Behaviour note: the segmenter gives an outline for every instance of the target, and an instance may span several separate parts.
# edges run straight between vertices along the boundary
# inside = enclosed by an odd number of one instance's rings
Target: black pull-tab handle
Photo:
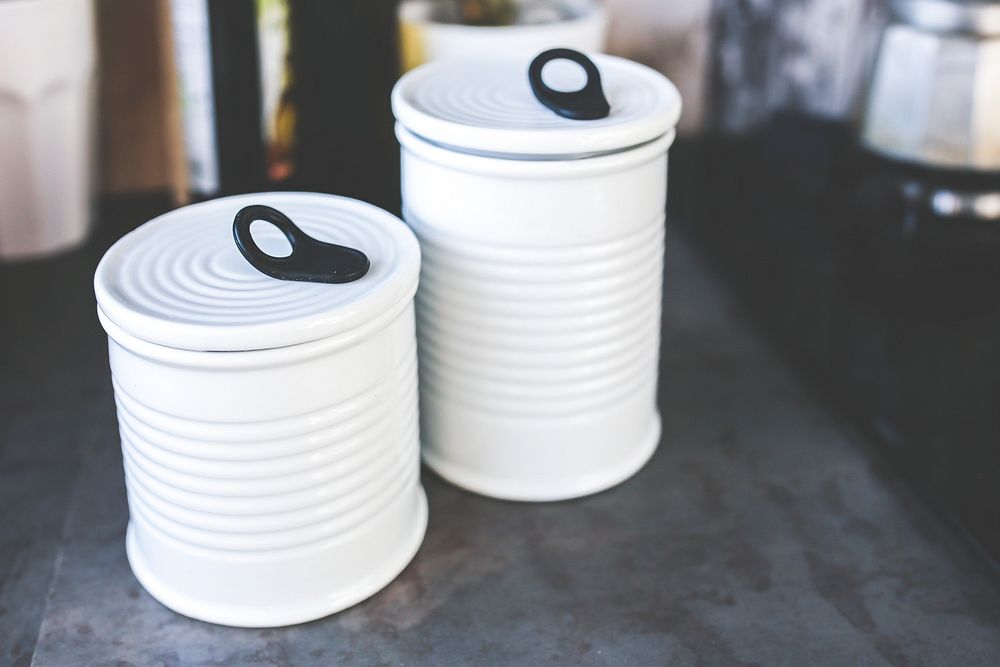
[[[240,210],[235,217],[233,225],[233,235],[237,246],[244,257],[255,269],[268,276],[284,280],[341,284],[358,280],[368,272],[370,265],[368,257],[359,250],[320,241],[305,233],[280,211],[266,205],[251,205]],[[267,222],[278,228],[284,235],[291,247],[291,253],[285,257],[278,257],[267,254],[254,241],[250,229],[252,223],[258,220]]]
[[[610,113],[610,106],[604,94],[600,73],[593,61],[581,52],[566,48],[556,48],[545,51],[537,56],[531,63],[528,71],[529,81],[535,97],[545,106],[560,116],[576,120],[594,120],[607,117]],[[545,84],[541,75],[545,65],[552,61],[562,59],[569,60],[578,64],[583,68],[587,76],[587,81],[583,88],[575,91],[557,91]]]

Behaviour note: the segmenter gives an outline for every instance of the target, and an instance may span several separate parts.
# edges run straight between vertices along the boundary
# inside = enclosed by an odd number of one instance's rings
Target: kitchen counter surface
[[[1000,588],[995,571],[874,461],[867,444],[757,336],[681,238],[669,234],[660,397],[664,428],[660,450],[639,474],[614,490],[576,501],[533,505],[494,501],[465,493],[424,471],[431,516],[424,546],[409,567],[380,594],[333,617],[289,629],[247,630],[218,627],[174,615],[143,591],[128,569],[123,544],[127,510],[105,339],[95,316],[90,276],[101,254],[114,238],[163,208],[157,198],[119,199],[105,206],[99,231],[85,249],[54,259],[0,269],[0,665],[426,665],[493,664],[572,665],[1000,665]]]

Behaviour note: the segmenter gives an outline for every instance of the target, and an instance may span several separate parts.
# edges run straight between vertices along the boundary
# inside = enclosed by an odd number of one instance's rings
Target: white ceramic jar
[[[132,569],[144,587],[162,603],[185,615],[225,625],[263,627],[310,621],[347,607],[379,591],[405,567],[421,543],[426,523],[426,501],[420,484],[413,298],[419,275],[420,251],[412,232],[395,217],[368,204],[325,194],[269,193],[229,197],[178,209],[146,223],[117,242],[99,263],[95,278],[99,317],[108,334],[130,512],[126,549]],[[282,212],[311,237],[362,251],[371,263],[366,275],[352,282],[334,284],[281,280],[264,275],[244,259],[234,240],[234,216],[247,205],[266,205]],[[261,252],[287,256],[289,243],[273,225],[255,221],[252,232]],[[289,260],[273,259],[275,267],[293,266],[307,249],[295,243]]]
[[[659,444],[660,425],[655,399],[657,389],[667,157],[682,104],[674,86],[658,72],[621,58],[595,55],[592,62],[574,51],[543,53],[532,65],[540,73],[539,92],[554,106],[582,103],[582,110],[562,109],[561,114],[605,117],[577,121],[554,112],[533,95],[527,58],[501,57],[430,63],[402,77],[392,95],[401,145],[404,217],[420,239],[423,253],[421,288],[417,298],[423,454],[425,462],[449,481],[481,494],[515,500],[558,500],[592,493],[619,483],[641,468]],[[601,86],[611,109],[601,106]]]

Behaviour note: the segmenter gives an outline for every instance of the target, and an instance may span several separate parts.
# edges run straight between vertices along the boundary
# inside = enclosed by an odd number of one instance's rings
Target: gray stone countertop
[[[549,504],[515,504],[470,495],[424,471],[431,515],[425,543],[411,565],[383,591],[349,610],[303,626],[265,630],[230,629],[187,619],[161,606],[138,585],[126,562],[123,539],[128,514],[104,337],[95,317],[89,277],[103,249],[123,230],[154,213],[159,204],[140,199],[111,206],[101,233],[81,252],[40,263],[0,269],[0,665],[494,665],[1000,665],[1000,585],[992,568],[876,463],[867,444],[762,342],[680,237],[668,235],[660,399],[664,428],[659,451],[638,475],[615,489],[585,499]]]

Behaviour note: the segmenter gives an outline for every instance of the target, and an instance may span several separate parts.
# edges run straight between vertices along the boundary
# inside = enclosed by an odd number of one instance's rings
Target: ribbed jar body
[[[420,484],[413,302],[409,299],[358,328],[316,341],[279,348],[238,352],[198,352],[160,346],[131,336],[99,313],[109,336],[110,360],[119,420],[130,513],[127,543],[129,563],[145,588],[167,605],[194,618],[236,626],[273,626],[308,621],[352,605],[380,589],[401,571],[419,546],[426,524],[426,502]]]
[[[663,264],[667,153],[672,134],[631,150],[574,160],[516,160],[468,154],[436,146],[397,126],[402,153],[404,217],[420,240],[423,259],[417,304],[423,451],[424,460],[444,477],[477,493],[517,500],[554,500],[593,493],[622,481],[640,468],[656,449],[660,431],[656,399]]]

